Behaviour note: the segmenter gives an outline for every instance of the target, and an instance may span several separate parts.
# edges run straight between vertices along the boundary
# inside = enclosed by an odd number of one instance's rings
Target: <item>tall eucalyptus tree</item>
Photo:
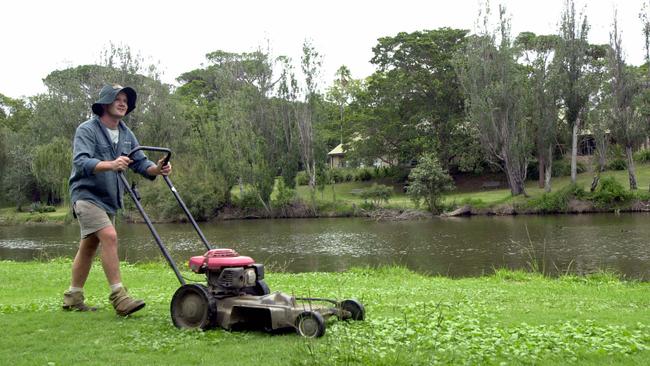
[[[457,62],[461,82],[467,98],[468,118],[479,130],[481,143],[487,154],[487,158],[505,172],[512,195],[526,194],[525,183],[528,163],[531,155],[532,136],[530,124],[525,115],[524,107],[526,76],[521,67],[517,62],[517,52],[510,37],[510,23],[505,14],[505,7],[499,6],[499,23],[495,30],[489,27],[489,7],[483,19],[483,29],[469,40],[465,53]]]

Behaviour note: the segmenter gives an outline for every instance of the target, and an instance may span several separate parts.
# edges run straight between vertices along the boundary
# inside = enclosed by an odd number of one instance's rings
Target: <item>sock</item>
[[[79,292],[83,292],[83,288],[81,287],[76,287],[70,286],[68,291],[71,293]]]
[[[120,288],[123,287],[122,283],[120,283],[122,282],[110,285],[110,288],[112,292],[114,292]]]

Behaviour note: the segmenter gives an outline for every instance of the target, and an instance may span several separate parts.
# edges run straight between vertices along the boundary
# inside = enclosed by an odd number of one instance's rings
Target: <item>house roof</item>
[[[343,149],[343,145],[341,144],[338,145],[328,153],[328,156],[335,155],[344,155],[345,153]]]

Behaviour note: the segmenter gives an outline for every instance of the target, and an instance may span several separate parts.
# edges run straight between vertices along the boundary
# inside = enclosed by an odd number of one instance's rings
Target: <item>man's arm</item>
[[[95,165],[93,172],[95,174],[108,171],[122,171],[126,170],[129,164],[132,163],[132,160],[125,156],[121,156],[116,159],[112,161],[101,161]]]

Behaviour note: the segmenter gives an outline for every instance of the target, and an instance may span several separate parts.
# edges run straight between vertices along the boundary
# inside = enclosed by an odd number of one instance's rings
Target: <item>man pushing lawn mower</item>
[[[119,315],[126,316],[144,307],[144,301],[130,298],[121,282],[117,249],[117,238],[113,223],[115,213],[122,205],[122,190],[127,191],[152,234],[159,248],[182,286],[172,296],[170,311],[173,324],[179,328],[208,330],[217,327],[228,329],[252,328],[273,331],[295,329],[298,334],[307,337],[321,337],[325,334],[326,320],[333,316],[342,320],[363,320],[365,316],[364,305],[353,299],[339,301],[325,298],[297,297],[276,291],[272,293],[264,280],[264,266],[245,256],[241,256],[232,249],[214,248],[205,237],[168,176],[171,171],[169,162],[172,152],[166,147],[140,146],[130,130],[120,120],[135,107],[136,96],[133,89],[115,86],[102,88],[99,102],[93,104],[94,118],[80,125],[75,135],[72,177],[70,181],[74,211],[80,223],[82,240],[72,268],[72,280],[70,289],[64,293],[64,310],[92,311],[96,309],[85,305],[82,289],[87,278],[96,249],[102,243],[102,264],[111,288],[110,300]],[[205,275],[206,284],[186,282],[139,201],[139,195],[129,184],[123,172],[127,167],[153,180],[156,175],[163,175],[163,179],[208,251],[204,255],[192,257],[188,263],[193,272]],[[155,164],[147,159],[143,151],[163,152],[167,155]]]
[[[131,151],[140,145],[132,132],[121,120],[135,108],[137,96],[133,88],[116,85],[111,86],[107,85],[102,88],[97,102],[92,105],[93,117],[79,125],[74,136],[73,147],[73,160],[71,176],[69,181],[73,211],[80,224],[81,232],[81,241],[72,266],[71,284],[68,290],[64,292],[63,310],[96,311],[96,307],[90,307],[84,303],[83,287],[89,274],[93,258],[100,244],[102,265],[111,290],[109,298],[118,315],[127,316],[145,307],[144,300],[133,299],[122,284],[119,265],[117,233],[114,226],[116,211],[123,207],[122,199],[124,187],[119,184],[118,173],[129,168],[149,179],[153,180],[158,175],[167,175],[171,173],[171,164],[160,159],[157,164],[150,160],[140,150],[128,157]]]

